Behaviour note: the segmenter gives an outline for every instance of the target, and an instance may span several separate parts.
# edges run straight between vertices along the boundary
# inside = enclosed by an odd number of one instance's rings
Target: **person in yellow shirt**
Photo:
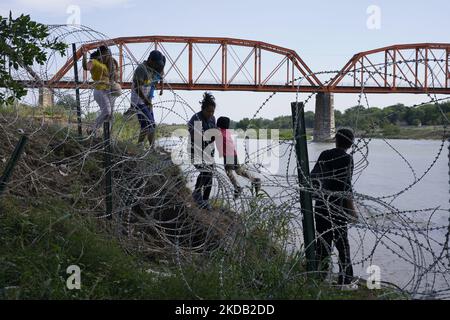
[[[104,46],[102,46],[90,55],[90,60],[87,62],[87,54],[83,53],[83,69],[89,71],[90,71],[94,84],[94,99],[100,107],[100,114],[96,119],[91,129],[86,130],[90,136],[92,134],[95,136],[97,130],[104,122],[110,120],[113,112],[114,102],[116,97],[111,94],[111,84],[113,83],[114,79],[115,70],[109,70],[108,65],[113,67],[115,66],[114,61],[108,48]]]

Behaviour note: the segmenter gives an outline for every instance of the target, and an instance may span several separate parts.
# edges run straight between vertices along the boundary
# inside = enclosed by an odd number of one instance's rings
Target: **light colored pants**
[[[105,121],[111,120],[111,116],[114,108],[114,104],[116,97],[111,95],[109,90],[100,90],[94,89],[94,99],[100,107],[100,115],[97,117],[93,126],[94,133]]]

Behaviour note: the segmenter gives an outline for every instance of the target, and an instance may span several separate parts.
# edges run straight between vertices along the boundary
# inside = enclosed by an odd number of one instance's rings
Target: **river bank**
[[[309,280],[305,275],[304,262],[300,256],[287,254],[277,236],[284,227],[283,221],[268,222],[263,219],[244,220],[255,215],[251,212],[229,212],[216,203],[212,212],[197,209],[192,203],[189,190],[178,167],[172,164],[167,154],[152,154],[144,153],[134,145],[120,142],[113,144],[114,212],[112,219],[104,219],[103,152],[101,139],[79,141],[73,129],[37,123],[38,127],[16,122],[15,126],[35,131],[0,203],[0,257],[0,299],[195,299],[199,297],[206,299],[355,299],[400,298],[397,293],[385,290],[378,291],[368,290],[363,282],[358,290],[348,292]],[[81,290],[67,290],[67,266],[78,265],[81,270]],[[9,121],[9,131],[1,130],[1,158],[7,158],[11,151],[10,141],[16,136]],[[2,161],[0,171],[6,165]],[[135,192],[129,193],[133,185]]]
[[[444,126],[388,126],[383,129],[378,129],[370,131],[356,131],[356,137],[387,139],[399,139],[422,140],[435,140],[450,139],[450,128],[444,129]],[[293,140],[293,133],[292,129],[278,129],[278,138],[281,140]],[[306,130],[307,140],[313,140],[313,128],[307,128]],[[267,138],[271,139],[270,128],[267,132]],[[237,138],[244,138],[244,134],[239,134]],[[262,135],[261,139],[266,139],[266,136]],[[260,130],[256,130],[257,133]]]

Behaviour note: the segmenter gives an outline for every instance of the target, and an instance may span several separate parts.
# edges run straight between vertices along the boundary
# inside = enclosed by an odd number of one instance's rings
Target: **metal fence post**
[[[293,125],[294,140],[296,152],[298,177],[301,190],[300,193],[300,198],[301,210],[303,218],[302,220],[304,239],[305,250],[307,262],[307,271],[312,272],[317,271],[315,240],[315,231],[313,214],[312,199],[311,193],[304,190],[310,185],[310,179],[309,160],[307,146],[307,140],[304,113],[304,107],[303,103],[292,102],[291,106]]]
[[[110,219],[112,218],[113,201],[112,196],[112,183],[111,160],[111,153],[110,130],[110,121],[105,121],[103,125],[104,129],[104,158],[105,180],[105,187],[106,195],[105,193],[106,212],[107,218]]]
[[[76,85],[75,93],[76,93],[77,114],[78,132],[79,137],[82,137],[82,131],[81,112],[81,108],[80,97],[79,86],[78,67],[76,53],[76,44],[72,43],[73,56],[74,74],[74,78]]]
[[[11,176],[15,166],[18,161],[19,160],[22,153],[25,145],[28,139],[28,137],[24,134],[23,133],[20,139],[16,145],[14,150],[7,164],[1,177],[0,178],[0,196],[1,196],[6,188],[8,182]]]

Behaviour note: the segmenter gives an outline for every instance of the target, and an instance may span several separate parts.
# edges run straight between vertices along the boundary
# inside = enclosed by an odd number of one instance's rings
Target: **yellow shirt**
[[[92,63],[92,67],[90,71],[92,76],[92,78],[95,82],[94,88],[98,90],[105,90],[109,89],[109,74],[107,66],[99,61],[93,58]]]

